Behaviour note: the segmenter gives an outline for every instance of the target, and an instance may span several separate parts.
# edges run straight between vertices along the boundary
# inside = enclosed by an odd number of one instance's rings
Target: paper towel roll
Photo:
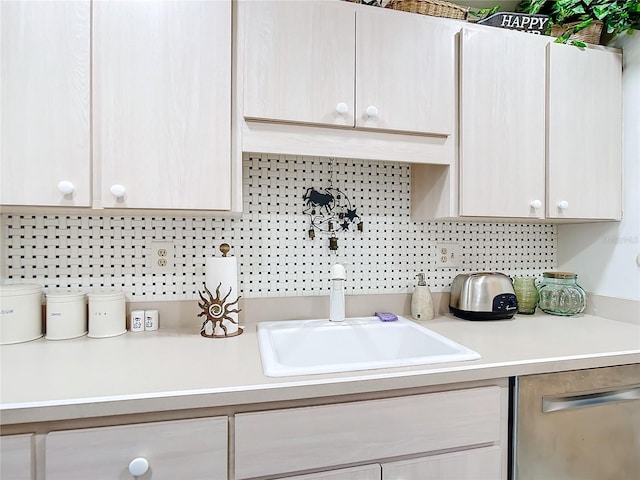
[[[211,257],[206,259],[205,278],[205,283],[208,289],[212,293],[214,303],[218,303],[220,307],[219,312],[216,317],[222,318],[222,323],[226,329],[227,336],[234,335],[238,333],[238,313],[233,312],[229,314],[229,310],[239,310],[237,301],[238,297],[237,266],[237,261],[235,257]],[[214,331],[210,321],[206,326],[205,333],[208,336],[226,336],[224,331],[217,322]]]

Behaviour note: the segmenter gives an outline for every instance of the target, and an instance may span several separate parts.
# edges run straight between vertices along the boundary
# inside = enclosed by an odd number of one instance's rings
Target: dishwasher
[[[640,364],[620,366],[516,377],[513,386],[512,405],[513,409],[511,475],[514,480],[614,480],[640,479]]]

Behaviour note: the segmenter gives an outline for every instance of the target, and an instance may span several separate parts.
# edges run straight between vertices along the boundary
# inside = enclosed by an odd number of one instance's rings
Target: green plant
[[[499,11],[501,7],[500,5],[496,5],[490,8],[484,8],[476,10],[469,10],[468,14],[470,18],[479,20],[490,16]]]
[[[577,22],[555,41],[562,43],[567,43],[571,35],[589,26],[596,20],[603,21],[604,29],[608,34],[614,35],[624,32],[632,34],[634,30],[640,29],[640,0],[621,0],[617,1],[605,0],[560,0],[556,1],[538,0],[522,0],[518,7],[518,11],[533,14],[541,13],[550,16],[550,25],[560,25]],[[587,46],[581,42],[573,41],[574,46]]]

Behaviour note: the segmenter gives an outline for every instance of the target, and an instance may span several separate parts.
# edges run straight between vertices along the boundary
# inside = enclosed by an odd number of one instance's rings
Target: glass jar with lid
[[[583,312],[586,306],[586,296],[585,292],[577,283],[577,274],[569,272],[544,272],[542,282],[538,285],[539,295],[539,300],[538,307],[547,314],[571,316]]]

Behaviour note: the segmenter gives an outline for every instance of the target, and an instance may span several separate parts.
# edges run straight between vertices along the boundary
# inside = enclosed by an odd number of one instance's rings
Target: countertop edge
[[[467,365],[424,370],[409,370],[395,369],[391,372],[371,373],[335,378],[327,378],[245,386],[178,391],[155,392],[151,394],[128,395],[0,405],[0,426],[153,413],[239,406],[272,402],[312,399],[370,393],[379,393],[386,396],[393,396],[394,391],[423,387],[434,387],[527,375],[640,363],[640,350],[614,352],[478,365]]]

